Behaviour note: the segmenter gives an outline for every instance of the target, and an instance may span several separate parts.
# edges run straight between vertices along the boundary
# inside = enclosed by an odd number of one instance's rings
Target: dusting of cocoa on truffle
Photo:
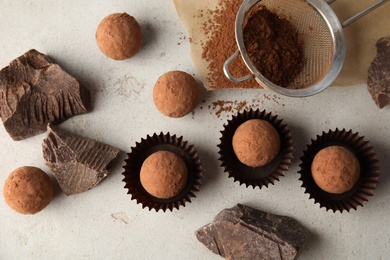
[[[253,167],[260,167],[268,164],[275,158],[279,151],[281,143],[279,135],[276,129],[267,121],[259,119],[252,119],[245,122],[238,127],[234,133],[232,143],[233,149],[239,161],[246,165]]]
[[[359,162],[354,154],[348,149],[344,147],[333,145],[325,148],[319,151],[315,156],[311,166],[312,175],[315,182],[321,189],[329,193],[336,194],[341,194],[352,189],[359,179],[360,175],[360,167]]]
[[[97,28],[96,35],[96,41],[99,48],[106,56],[112,59],[117,60],[124,60],[132,57],[141,49],[143,38],[142,30],[135,18],[126,13],[114,13],[105,17],[100,23]]]
[[[159,77],[157,81],[154,86],[153,95],[153,99],[156,106],[159,111],[163,114],[167,116],[175,118],[182,117],[186,115],[192,111],[197,105],[199,100],[200,93],[200,89],[194,77],[189,74],[185,72],[176,70],[168,72]]]
[[[53,196],[53,186],[50,177],[45,172],[38,168],[29,166],[26,166],[15,169],[7,178],[4,184],[3,193],[6,203],[14,210],[19,213],[26,214],[34,214],[45,208],[50,202]]]
[[[140,180],[142,185],[147,192],[156,198],[165,199],[173,197],[180,193],[186,184],[188,175],[187,168],[183,160],[177,155],[171,152],[165,151],[159,151],[152,154],[143,162],[140,173]]]

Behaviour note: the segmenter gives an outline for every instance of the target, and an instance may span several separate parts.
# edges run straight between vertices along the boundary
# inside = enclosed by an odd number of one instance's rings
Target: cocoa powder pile
[[[223,64],[238,48],[235,39],[235,21],[237,13],[242,2],[242,0],[218,0],[218,5],[220,8],[216,10],[207,10],[213,18],[203,25],[203,29],[208,36],[206,41],[202,43],[202,58],[209,62],[208,70],[209,69],[208,79],[211,84],[210,88],[213,89],[241,88],[261,88],[257,82],[254,79],[239,83],[234,83],[226,78],[223,72]],[[250,74],[250,72],[240,57],[239,57],[230,64],[230,71],[233,76],[240,77]]]
[[[254,7],[248,12],[246,20],[243,26],[243,33],[244,43],[248,53],[249,57],[253,64],[263,76],[275,84],[289,89],[290,85],[301,71],[305,63],[303,52],[303,43],[300,39],[297,31],[288,19],[279,17],[274,13],[262,6],[258,7]]]

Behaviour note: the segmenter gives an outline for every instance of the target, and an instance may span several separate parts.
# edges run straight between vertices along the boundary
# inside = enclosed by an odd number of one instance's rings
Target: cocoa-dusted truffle
[[[177,155],[168,151],[159,151],[150,155],[143,163],[140,172],[140,180],[142,185],[148,193],[157,198],[164,199],[174,197],[180,193],[186,184],[188,174],[186,165],[182,159]]]
[[[154,209],[157,212],[161,210],[165,212],[167,210],[172,211],[186,205],[186,203],[191,203],[191,199],[195,197],[195,193],[199,191],[199,188],[202,183],[203,175],[203,170],[199,155],[194,146],[183,140],[182,136],[178,137],[169,133],[161,133],[159,134],[148,135],[139,142],[132,148],[125,162],[123,175],[124,175],[125,188],[131,196],[131,200],[134,200],[144,208]],[[173,197],[162,199],[154,196],[146,190],[150,182],[143,180],[141,182],[141,168],[146,169],[144,163],[150,156],[161,151],[166,151],[175,154],[184,162],[185,166],[181,164],[180,160],[175,159],[177,164],[182,165],[173,167],[181,169],[179,175],[182,175],[186,169],[186,180],[181,180],[170,178],[174,180],[168,183],[176,182],[178,187],[185,183],[183,188],[177,188],[178,192],[173,193],[177,195],[168,195]],[[161,187],[161,190],[165,190],[166,185],[159,186],[152,184],[155,188]],[[160,162],[159,157],[155,161]]]
[[[360,167],[359,162],[355,155],[348,149],[341,146],[333,145],[320,150],[315,156],[311,166],[312,175],[315,182],[322,190],[334,194],[341,194],[352,189],[359,179],[360,175]]]
[[[124,60],[132,57],[141,49],[143,38],[142,30],[135,18],[126,13],[114,13],[105,17],[100,23],[97,28],[96,35],[96,41],[98,46],[103,53],[110,58],[117,60]]]
[[[302,186],[310,197],[316,203],[325,208],[334,212],[339,211],[341,212],[346,211],[355,210],[365,202],[369,200],[369,197],[374,195],[374,191],[379,181],[379,161],[373,147],[370,144],[364,137],[353,131],[344,129],[340,130],[337,128],[334,130],[330,130],[319,135],[308,144],[301,157],[300,169],[298,172],[301,176],[299,180],[302,181]],[[332,169],[329,169],[330,174],[335,174],[330,171],[345,171],[347,170],[340,170],[343,164],[350,171],[359,169],[359,176],[355,185],[351,185],[352,189],[345,188],[346,191],[339,194],[331,193],[324,188],[319,186],[319,182],[314,180],[314,176],[313,172],[319,163],[314,161],[316,156],[316,160],[322,157],[322,167],[326,164],[324,158],[328,158],[330,164],[333,164]],[[348,150],[345,156],[336,155],[332,161],[332,156],[321,155],[323,149],[328,147],[342,147]],[[332,154],[338,154],[333,151],[329,152],[329,148],[324,151]],[[358,161],[358,166],[354,163],[356,158]],[[331,183],[339,183],[341,180],[337,180]],[[339,164],[339,168],[334,166]],[[348,159],[349,156],[354,157]]]
[[[221,132],[222,136],[220,139],[219,150],[221,165],[228,174],[228,177],[239,183],[247,187],[260,188],[265,187],[278,181],[283,177],[290,166],[293,156],[293,150],[292,137],[287,125],[276,115],[274,115],[270,112],[250,109],[238,113],[224,125],[224,130]],[[246,122],[251,120],[263,120],[268,122],[275,128],[280,140],[280,146],[279,151],[274,159],[270,161],[267,165],[260,167],[252,167],[240,161],[234,150],[233,143],[233,138],[238,128]],[[259,138],[251,138],[250,142]],[[249,151],[250,153],[254,151]]]
[[[24,214],[34,214],[45,208],[50,202],[53,196],[53,186],[50,177],[45,172],[38,168],[30,166],[25,166],[16,169],[8,176],[4,184],[3,193],[6,202],[14,211]]]
[[[196,106],[198,102],[200,94],[200,89],[194,78],[189,74],[185,72],[181,71],[171,71],[160,76],[154,86],[153,95],[154,102],[158,110],[163,114],[167,116],[175,118],[182,117],[186,115],[192,111]]]
[[[280,138],[277,131],[270,123],[265,120],[259,119],[251,119],[240,125],[236,130],[233,136],[232,143],[233,149],[239,161],[246,165],[253,167],[258,167],[266,165],[274,159],[280,150]]]

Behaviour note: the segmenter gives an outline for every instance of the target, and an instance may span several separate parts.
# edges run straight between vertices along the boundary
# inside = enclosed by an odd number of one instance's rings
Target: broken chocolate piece
[[[211,251],[227,259],[296,259],[304,246],[309,236],[309,232],[296,221],[288,217],[275,215],[257,210],[244,205],[239,204],[232,208],[222,210],[215,218],[213,222],[203,227],[196,231],[196,235],[199,241],[205,245]]]
[[[378,40],[376,45],[377,49],[377,56],[375,57],[368,70],[368,80],[367,82],[369,91],[376,104],[380,108],[382,108],[389,104],[390,104],[390,37],[385,37]]]
[[[49,57],[32,49],[16,59],[0,71],[0,113],[5,129],[14,140],[22,140],[46,131],[48,123],[58,124],[73,116],[88,112],[89,108],[89,92],[78,81],[63,70],[59,65],[52,62]]]
[[[104,179],[109,173],[107,167],[112,160],[118,156],[120,150],[111,146],[58,129],[54,130],[52,127],[48,126],[49,131],[47,136],[43,141],[43,155],[46,164],[50,169],[56,178],[61,188],[67,196],[68,195],[84,192],[94,187]]]

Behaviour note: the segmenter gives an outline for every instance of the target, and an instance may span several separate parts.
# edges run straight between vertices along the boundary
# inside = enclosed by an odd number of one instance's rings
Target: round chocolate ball
[[[165,199],[173,197],[177,195],[182,191],[186,184],[188,174],[185,162],[177,155],[168,151],[159,151],[152,154],[143,162],[140,173],[140,181],[145,190],[150,194],[156,198]]]
[[[45,208],[50,202],[53,196],[53,186],[50,177],[42,170],[36,167],[29,166],[25,166],[16,169],[8,176],[4,184],[3,193],[6,202],[14,211],[24,214],[34,214]]]
[[[350,190],[351,190],[358,181],[360,176],[360,167],[359,162],[354,153],[345,147],[334,145],[335,146],[330,146],[320,150],[315,156],[311,165],[312,177],[319,188],[329,193],[336,194],[341,194]]]
[[[143,38],[142,30],[135,18],[126,13],[114,13],[105,17],[99,24],[96,31],[96,41],[99,48],[107,57],[116,60],[124,60],[132,57],[141,49]]]
[[[194,78],[189,74],[185,72],[181,71],[171,71],[160,76],[154,86],[153,95],[154,102],[158,110],[163,114],[170,117],[176,118],[185,116],[189,113],[197,106],[200,94],[200,89]]]
[[[233,136],[232,143],[233,149],[239,161],[248,166],[253,167],[259,167],[264,166],[271,162],[276,157],[279,152],[281,143],[279,135],[274,126],[266,120],[258,119],[251,119],[241,124],[236,130]]]

